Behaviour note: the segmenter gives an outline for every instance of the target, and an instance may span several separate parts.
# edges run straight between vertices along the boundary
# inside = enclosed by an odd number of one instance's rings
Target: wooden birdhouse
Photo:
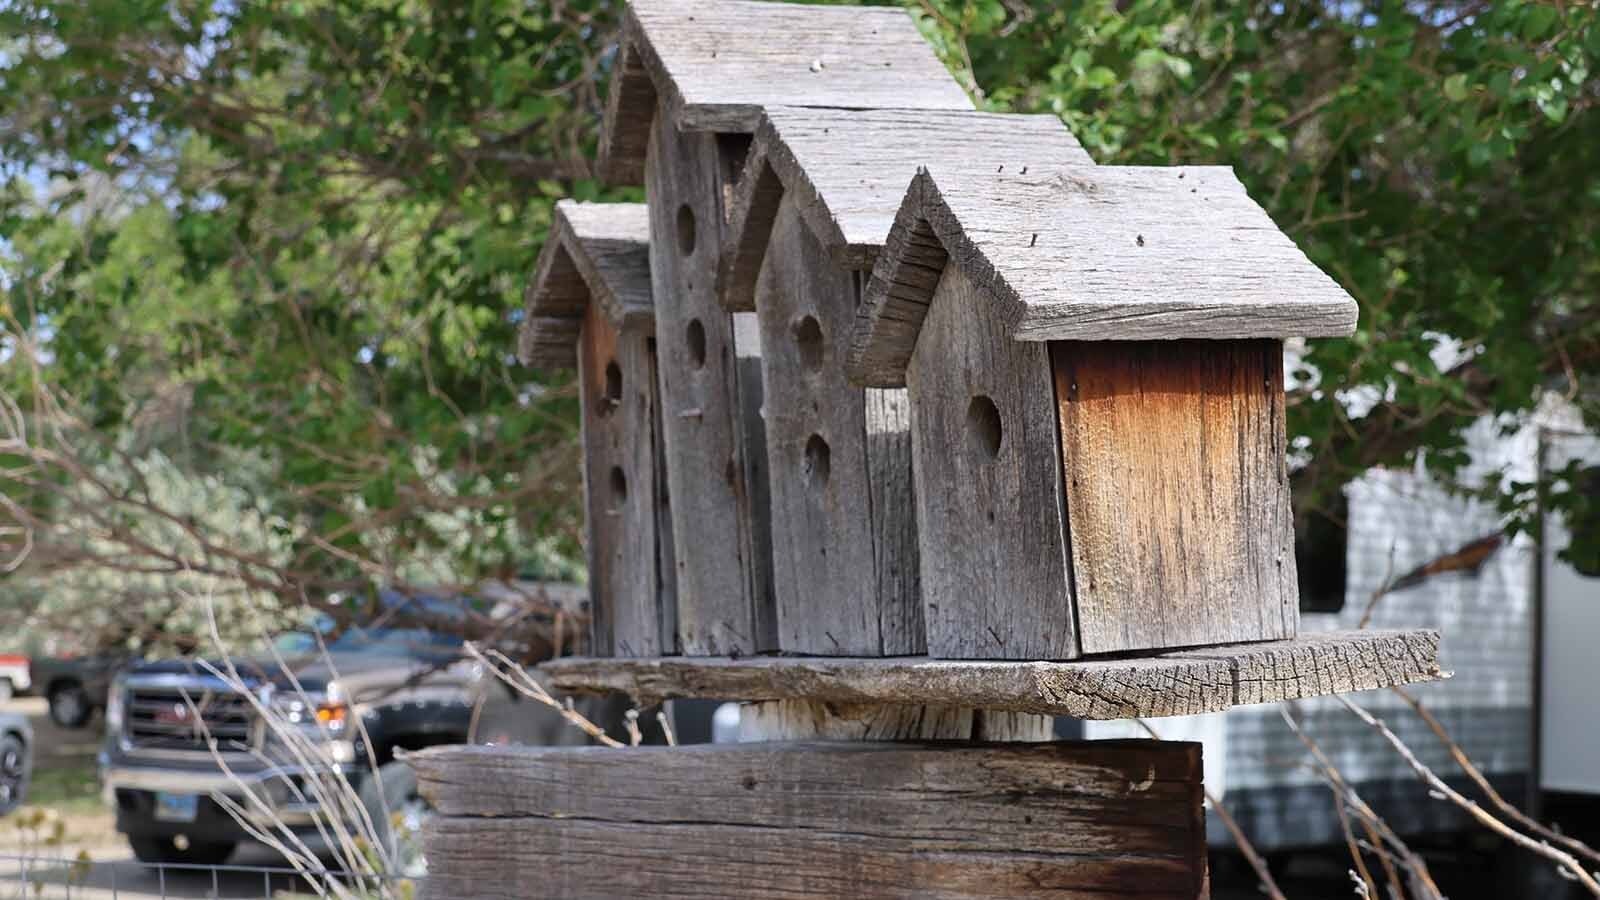
[[[732,314],[718,302],[715,285],[730,195],[763,108],[781,103],[806,107],[888,107],[970,109],[972,105],[902,11],[718,0],[655,0],[631,4],[625,15],[603,130],[600,173],[612,183],[644,183],[651,214],[651,273],[657,309],[665,440],[677,552],[680,645],[686,655],[744,654],[776,648],[767,473],[758,329],[750,314]]]
[[[757,313],[761,334],[775,598],[780,650],[804,654],[885,656],[924,653],[908,401],[904,389],[853,388],[844,367],[862,286],[905,194],[905,186],[923,161],[976,154],[997,164],[1093,164],[1058,118],[940,110],[855,110],[773,107],[762,117],[732,199],[719,279],[721,301],[732,311]]]
[[[993,167],[932,166],[914,178],[865,291],[848,363],[856,384],[909,389],[929,655],[969,658],[1044,659],[1294,637],[1299,619],[1284,435],[1283,338],[1349,335],[1357,319],[1355,302],[1283,235],[1227,168]]]
[[[527,316],[521,333],[523,361],[535,366],[578,369],[580,384],[592,651],[598,655],[650,656],[676,652],[676,611],[672,534],[663,468],[655,338],[655,311],[650,288],[648,251],[649,217],[644,204],[604,204],[560,201],[528,294]]]

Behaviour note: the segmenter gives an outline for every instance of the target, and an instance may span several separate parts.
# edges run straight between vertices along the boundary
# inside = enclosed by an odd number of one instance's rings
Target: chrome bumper
[[[354,767],[334,766],[312,770],[296,766],[271,767],[246,773],[157,768],[152,766],[107,764],[100,769],[103,801],[115,810],[117,789],[202,795],[223,795],[239,803],[250,824],[271,828],[279,823],[293,827],[313,825],[320,807],[309,789],[301,788],[302,800],[290,787],[291,778],[303,784],[316,778],[327,779],[341,775],[350,781],[352,788],[359,787],[353,776],[359,772]],[[247,795],[257,798],[260,803],[247,799]]]

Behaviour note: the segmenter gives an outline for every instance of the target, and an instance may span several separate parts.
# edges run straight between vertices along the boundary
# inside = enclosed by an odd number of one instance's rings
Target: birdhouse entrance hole
[[[992,399],[984,395],[977,395],[972,398],[967,411],[967,422],[969,439],[973,449],[987,459],[993,459],[998,455],[1003,437],[1003,432],[1000,414]]]

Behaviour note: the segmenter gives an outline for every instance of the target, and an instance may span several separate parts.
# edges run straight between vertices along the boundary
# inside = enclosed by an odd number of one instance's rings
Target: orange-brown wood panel
[[[1248,341],[1055,342],[1050,345],[1059,416],[1069,538],[1081,651],[1087,654],[1293,637],[1298,627],[1298,602],[1284,445],[1282,346],[1275,340]]]

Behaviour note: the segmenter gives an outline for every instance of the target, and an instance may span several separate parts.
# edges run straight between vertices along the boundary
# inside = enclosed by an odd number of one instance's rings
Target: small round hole
[[[688,204],[681,204],[678,209],[676,217],[676,226],[678,246],[682,255],[687,256],[693,253],[696,244],[695,217],[693,210]]]
[[[977,395],[971,400],[967,413],[967,421],[969,440],[973,449],[992,459],[997,456],[1002,443],[1003,433],[999,411],[991,399],[983,395]]]
[[[820,435],[812,434],[805,445],[804,471],[810,485],[817,491],[826,487],[831,472],[830,449],[826,441]]]
[[[699,319],[691,319],[687,326],[686,335],[686,340],[692,364],[696,369],[702,368],[706,358],[706,339],[704,327]]]
[[[802,366],[809,372],[819,372],[824,362],[824,347],[823,334],[817,319],[807,314],[795,324],[793,332]]]
[[[618,365],[615,361],[610,361],[606,367],[605,372],[604,392],[601,401],[601,413],[606,414],[618,407],[622,401],[622,374]]]
[[[625,502],[627,497],[627,487],[626,478],[621,468],[613,466],[610,471],[609,479],[613,500],[619,504]]]

